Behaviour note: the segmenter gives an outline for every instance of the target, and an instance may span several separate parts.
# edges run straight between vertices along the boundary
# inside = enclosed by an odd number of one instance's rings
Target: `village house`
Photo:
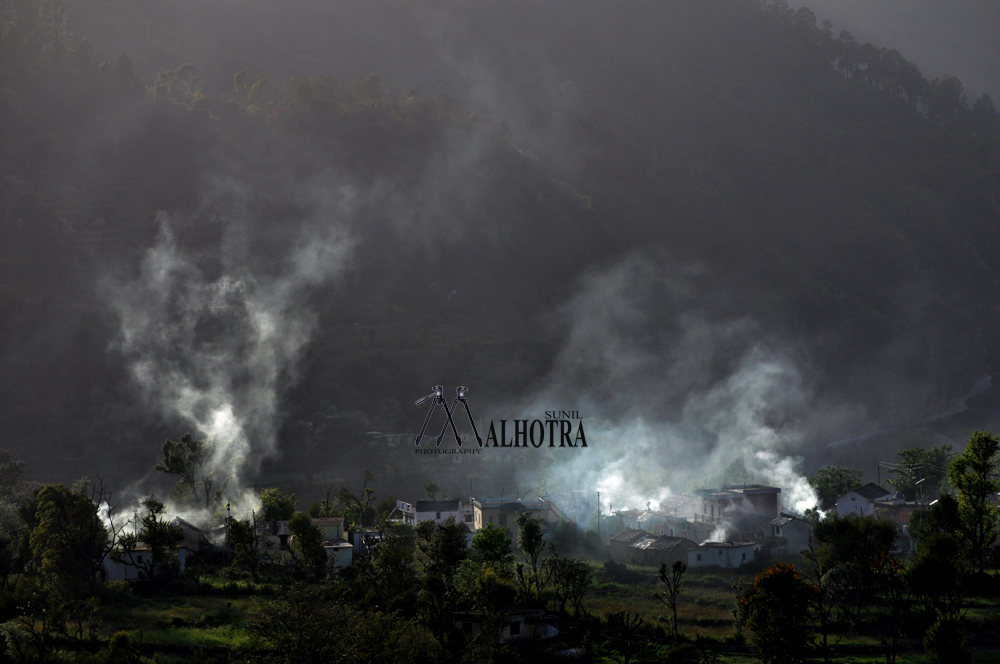
[[[127,554],[122,562],[117,563],[112,560],[110,554],[105,556],[100,576],[102,581],[137,581],[146,579],[146,575],[141,566],[149,560],[149,549],[144,545],[139,545],[131,554]],[[178,573],[183,574],[186,567],[186,560],[193,552],[183,544],[178,547],[177,555],[179,564]]]
[[[516,539],[517,526],[515,521],[517,514],[523,511],[530,511],[542,518],[543,528],[550,529],[559,523],[559,513],[548,501],[541,499],[528,500],[510,499],[472,499],[474,511],[473,529],[477,531],[489,522],[504,528],[512,539]]]
[[[790,514],[782,513],[780,516],[770,521],[770,537],[764,539],[770,549],[772,556],[777,557],[793,556],[799,554],[808,547],[811,540],[813,527],[810,523]]]
[[[556,637],[559,633],[558,622],[558,616],[548,614],[544,609],[515,608],[508,611],[506,623],[501,629],[500,640],[503,643],[526,638],[547,639]],[[454,613],[454,623],[456,628],[461,630],[467,640],[471,640],[482,633],[482,615],[478,610]]]
[[[346,539],[344,531],[344,518],[313,518],[312,523],[320,529],[323,534],[323,546],[326,553],[329,567],[341,569],[351,566],[353,562],[353,547]]]
[[[179,546],[184,547],[191,551],[199,551],[203,542],[206,541],[206,537],[201,529],[195,526],[189,522],[178,516],[175,516],[170,524],[179,529],[183,532],[184,537]]]
[[[757,514],[774,518],[778,516],[778,496],[781,492],[781,488],[755,484],[726,485],[719,489],[695,490],[694,494],[701,499],[701,510],[695,514],[695,519],[707,523],[718,525],[727,517],[732,519],[741,514]]]
[[[874,502],[890,496],[891,492],[874,483],[868,483],[841,496],[836,502],[836,511],[840,516],[845,517],[850,515],[859,516],[871,516],[874,511]]]
[[[344,531],[344,518],[312,518],[312,524],[320,529],[323,537],[323,546],[327,556],[328,563],[335,568],[341,569],[349,566],[353,563],[354,555],[354,547],[347,541]],[[294,539],[288,527],[288,521],[262,521],[257,523],[257,534],[269,542],[272,556],[276,562],[283,563],[290,561],[294,556],[293,551]]]
[[[471,503],[463,504],[461,500],[421,500],[411,503],[399,500],[396,501],[396,508],[402,515],[402,521],[407,524],[413,526],[422,521],[429,520],[442,523],[451,517],[458,523],[467,523],[472,524],[474,520],[474,509]]]
[[[643,531],[626,528],[609,539],[609,552],[612,560],[621,563],[627,563],[655,567],[665,564],[669,567],[676,561],[687,561],[687,551],[698,546],[694,541],[681,537],[672,537],[664,535],[655,536]]]
[[[894,522],[899,530],[908,525],[914,512],[927,506],[923,503],[918,501],[906,501],[902,493],[898,492],[873,501],[873,514]]]
[[[715,566],[727,568],[736,568],[754,561],[756,545],[750,542],[707,542],[687,551],[687,562],[689,567],[702,567]]]
[[[596,514],[596,506],[588,500],[586,491],[574,490],[567,493],[550,494],[545,497],[549,504],[579,532],[585,532],[591,520]]]

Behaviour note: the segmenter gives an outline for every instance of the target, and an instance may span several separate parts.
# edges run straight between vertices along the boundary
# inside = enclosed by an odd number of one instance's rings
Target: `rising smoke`
[[[816,496],[801,472],[803,448],[826,431],[861,415],[857,409],[831,402],[819,396],[821,377],[813,370],[803,350],[768,333],[748,318],[728,319],[714,312],[698,283],[703,271],[696,265],[678,263],[663,253],[634,254],[611,268],[587,276],[579,293],[563,308],[562,317],[568,327],[567,340],[546,383],[531,402],[582,412],[591,446],[572,455],[558,455],[543,481],[556,490],[596,487],[606,508],[642,508],[649,500],[654,509],[669,495],[701,487],[701,482],[754,481],[781,486],[784,508],[800,512],[816,505]]]
[[[354,204],[353,189],[324,187],[312,212],[295,226],[290,239],[265,269],[256,270],[245,249],[252,222],[245,207],[220,220],[215,215],[186,218],[159,213],[159,237],[145,255],[137,278],[126,282],[109,284],[107,290],[121,321],[118,347],[127,359],[136,386],[152,406],[191,429],[191,433],[215,445],[210,467],[227,487],[227,498],[236,510],[254,507],[256,497],[247,495],[242,480],[265,459],[277,453],[277,432],[282,422],[282,394],[297,380],[297,365],[318,320],[309,302],[310,294],[336,277],[346,267],[353,245],[347,226]],[[208,256],[187,251],[177,237],[192,226],[221,224],[222,237],[217,254]]]

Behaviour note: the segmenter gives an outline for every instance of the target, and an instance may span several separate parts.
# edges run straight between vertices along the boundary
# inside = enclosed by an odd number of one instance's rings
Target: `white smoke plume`
[[[664,254],[636,254],[607,270],[590,275],[563,312],[569,338],[544,388],[530,400],[545,407],[580,411],[587,433],[587,450],[556,450],[540,482],[549,490],[586,489],[600,491],[603,510],[656,508],[670,495],[729,482],[753,481],[781,486],[783,508],[801,512],[816,505],[816,496],[801,472],[801,451],[817,435],[859,415],[856,409],[829,403],[817,395],[818,377],[811,373],[807,356],[793,344],[782,343],[747,318],[729,318],[716,312],[697,286],[701,273],[696,265],[675,263]],[[743,475],[725,477],[726,470],[736,467]]]
[[[266,271],[256,272],[240,247],[246,244],[245,225],[239,221],[218,222],[227,226],[218,257],[191,255],[178,240],[178,230],[193,221],[159,213],[159,238],[144,256],[138,276],[128,283],[108,285],[107,292],[121,320],[118,348],[127,358],[137,389],[169,418],[183,421],[195,437],[214,443],[214,454],[209,465],[219,478],[228,480],[227,497],[237,517],[253,508],[257,501],[240,486],[243,476],[276,451],[276,434],[281,422],[282,393],[296,381],[297,363],[309,340],[318,318],[307,301],[312,290],[334,278],[347,264],[353,245],[344,220],[349,216],[353,198],[347,189],[328,195],[316,212],[298,226],[297,234]]]

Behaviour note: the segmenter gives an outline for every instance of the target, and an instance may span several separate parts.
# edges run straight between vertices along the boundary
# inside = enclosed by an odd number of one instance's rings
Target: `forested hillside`
[[[202,417],[162,407],[184,391],[154,378],[137,391],[136,368],[148,366],[198,392],[236,394],[235,410],[259,409],[250,383],[274,388],[262,416],[247,426],[296,459],[314,453],[316,421],[329,421],[322,453],[366,430],[407,431],[420,419],[405,405],[435,383],[478,382],[484,401],[514,400],[538,388],[567,340],[559,313],[587,276],[637,253],[653,265],[691,265],[688,294],[651,314],[635,338],[667,338],[690,310],[710,320],[753,320],[767,338],[799,348],[822,392],[862,405],[872,422],[904,422],[934,411],[1000,363],[995,335],[1000,319],[1000,117],[989,98],[969,99],[953,76],[928,80],[897,50],[858,42],[782,2],[746,0],[666,2],[289,2],[267,8],[239,2],[46,2],[3,0],[0,51],[0,324],[4,446],[58,474],[105,471],[128,476],[147,468],[159,441]],[[275,360],[274,330],[302,341]],[[170,266],[172,282],[161,282],[152,255]],[[261,328],[262,314],[288,327]],[[135,343],[133,330],[159,342]]]

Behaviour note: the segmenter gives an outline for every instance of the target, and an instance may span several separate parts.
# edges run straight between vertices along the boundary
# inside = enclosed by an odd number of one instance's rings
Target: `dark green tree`
[[[233,558],[230,564],[230,570],[235,572],[248,574],[254,582],[258,581],[260,570],[265,560],[269,557],[272,541],[259,531],[255,512],[250,520],[231,520],[228,526],[229,530],[228,535],[230,545],[233,550]]]
[[[908,527],[909,536],[917,541],[918,547],[921,541],[936,533],[945,533],[960,537],[962,533],[962,520],[958,502],[953,495],[947,493],[942,495],[927,508],[918,510],[912,514]]]
[[[343,637],[350,633],[350,613],[343,606],[327,601],[320,589],[303,586],[294,586],[278,599],[262,602],[259,609],[251,611],[247,623],[252,661],[267,662],[281,662],[285,664],[322,664],[345,661]],[[342,638],[330,638],[335,634]]]
[[[811,639],[811,628],[808,615],[813,590],[808,582],[800,576],[793,565],[782,563],[775,563],[756,576],[754,581],[740,601],[745,605],[746,625],[752,643],[758,647],[758,655],[765,664],[791,664],[804,661]]]
[[[373,508],[375,488],[371,486],[377,477],[368,469],[364,469],[362,487],[360,495],[355,495],[345,485],[338,494],[338,500],[343,507],[345,531],[354,532],[365,526],[371,526],[374,521],[374,512]]]
[[[575,617],[583,616],[583,598],[592,581],[590,566],[586,561],[569,558],[561,558],[556,551],[546,562],[550,570],[550,578],[555,598],[557,612],[564,613],[567,601],[573,606]]]
[[[973,432],[965,450],[953,462],[948,472],[948,477],[957,494],[959,511],[962,521],[962,531],[968,547],[968,551],[979,573],[984,573],[987,555],[997,538],[998,530],[997,518],[1000,510],[994,501],[999,485],[996,476],[999,440],[994,433],[978,430]]]
[[[420,593],[421,619],[439,637],[447,630],[450,615],[459,599],[455,583],[455,575],[468,554],[465,523],[455,521],[452,516],[440,524],[428,519],[418,523],[415,529],[416,548],[415,557],[417,565],[423,576],[423,587]]]
[[[117,563],[132,566],[139,570],[145,578],[152,581],[175,575],[179,568],[178,552],[180,542],[184,539],[183,531],[164,518],[165,505],[152,496],[142,501],[147,513],[140,520],[141,530],[137,533],[124,534],[119,538],[118,547],[112,553],[112,560]]]
[[[35,513],[37,524],[31,531],[30,542],[31,550],[37,561],[37,570],[43,577],[67,594],[74,595],[85,592],[84,588],[94,581],[107,551],[111,535],[98,515],[98,508],[89,497],[62,485],[50,484],[42,487],[37,494],[37,505]]]
[[[861,471],[841,466],[826,466],[818,470],[808,482],[816,492],[820,502],[820,508],[825,511],[833,509],[838,498],[861,485]]]
[[[605,618],[603,632],[607,639],[606,644],[608,648],[606,654],[620,664],[628,664],[648,646],[648,640],[640,633],[645,626],[645,620],[639,614],[624,610],[608,614]]]
[[[923,640],[924,647],[931,656],[930,660],[931,664],[970,664],[972,660],[972,654],[965,645],[965,637],[961,617],[956,614],[943,614],[927,631]]]
[[[298,502],[294,494],[290,494],[282,491],[276,488],[268,488],[261,491],[260,496],[262,506],[261,521],[288,521],[295,515],[298,506]]]
[[[511,552],[511,540],[505,529],[495,524],[484,524],[472,538],[473,559],[485,567],[492,567],[503,575],[513,572],[513,556]]]
[[[154,470],[180,477],[175,493],[179,498],[189,497],[196,503],[204,502],[205,509],[212,507],[213,489],[219,480],[218,473],[211,465],[214,449],[213,444],[194,439],[190,434],[183,434],[178,441],[166,440],[161,449],[161,457]],[[228,480],[223,480],[220,490],[224,490]]]
[[[910,591],[922,601],[927,612],[934,616],[959,612],[961,607],[965,582],[963,564],[965,556],[960,539],[952,534],[944,532],[933,532],[919,541],[917,554],[906,567],[905,580]]]
[[[541,525],[542,521],[541,517],[533,515],[530,511],[525,510],[518,513],[516,517],[516,521],[518,528],[517,543],[526,559],[527,564],[517,563],[515,570],[522,592],[527,602],[534,604],[539,602],[542,593],[548,585],[549,577],[549,570],[544,563],[543,554],[552,548],[544,538]]]
[[[896,523],[872,516],[845,518],[833,513],[814,526],[813,536],[817,544],[816,555],[829,571],[831,591],[840,610],[853,621],[859,620],[863,608],[872,602],[877,588],[877,577],[880,567],[888,556],[897,535]]]
[[[301,555],[304,565],[312,572],[313,578],[317,581],[323,577],[327,562],[327,557],[323,544],[323,534],[319,527],[313,524],[310,515],[299,511],[288,522],[288,527],[293,539],[293,547],[296,552]]]
[[[930,498],[936,496],[946,488],[948,468],[953,457],[951,444],[947,444],[932,448],[923,448],[917,447],[899,451],[900,462],[899,467],[889,472],[897,477],[890,481],[894,489],[901,492],[907,500],[915,500],[919,498]]]

